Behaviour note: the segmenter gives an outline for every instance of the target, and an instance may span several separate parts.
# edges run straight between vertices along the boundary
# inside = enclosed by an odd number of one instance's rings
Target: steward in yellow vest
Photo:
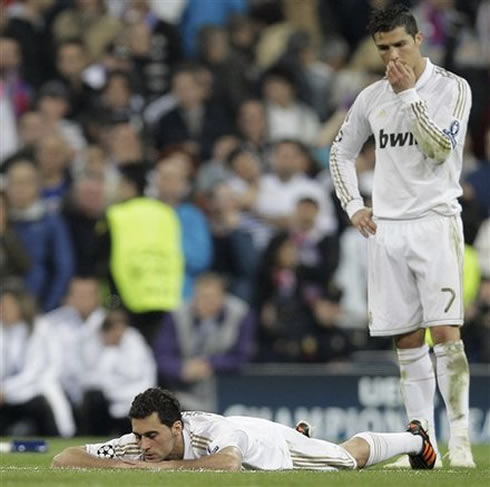
[[[140,163],[119,168],[121,177],[118,190],[119,202],[110,206],[106,214],[106,221],[100,226],[106,226],[106,260],[108,259],[111,280],[116,292],[122,303],[132,316],[131,324],[139,328],[149,341],[160,324],[164,312],[173,310],[179,306],[182,293],[184,263],[181,243],[180,224],[175,211],[169,206],[157,200],[143,196],[146,181],[144,169]]]

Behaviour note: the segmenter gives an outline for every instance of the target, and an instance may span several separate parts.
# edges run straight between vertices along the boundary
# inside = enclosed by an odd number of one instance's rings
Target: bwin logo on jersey
[[[382,149],[386,148],[389,144],[390,147],[402,147],[406,145],[410,146],[418,144],[415,138],[411,132],[399,133],[385,133],[382,128],[379,133],[379,147]]]

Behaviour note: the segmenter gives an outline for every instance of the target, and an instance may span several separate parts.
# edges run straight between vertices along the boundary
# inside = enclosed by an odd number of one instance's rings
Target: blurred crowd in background
[[[391,340],[368,338],[366,240],[350,225],[335,196],[328,169],[329,148],[352,101],[364,87],[384,76],[384,67],[366,30],[369,11],[392,3],[387,0],[0,0],[0,434],[35,430],[40,434],[101,434],[124,431],[129,404],[136,393],[157,383],[176,391],[185,408],[216,410],[216,374],[237,372],[248,362],[287,362],[320,363],[354,360],[358,350],[391,350]],[[424,52],[433,62],[466,78],[472,87],[473,104],[464,156],[462,205],[466,240],[465,273],[466,324],[462,332],[470,362],[490,362],[490,0],[409,0],[401,2],[413,9],[425,38]],[[367,140],[357,162],[360,190],[369,203],[374,164],[374,140]]]

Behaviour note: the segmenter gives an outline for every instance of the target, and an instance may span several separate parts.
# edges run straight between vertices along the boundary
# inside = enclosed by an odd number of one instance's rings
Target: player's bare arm
[[[351,219],[352,225],[359,230],[362,235],[367,238],[370,235],[374,235],[376,232],[377,226],[372,217],[373,213],[371,208],[363,208],[355,212]]]
[[[114,469],[125,469],[134,468],[131,464],[118,459],[101,458],[90,454],[81,446],[67,448],[53,458],[51,467],[56,468],[81,468]]]
[[[128,461],[127,463],[130,467],[135,468],[162,470],[210,470],[237,471],[241,470],[242,460],[242,453],[237,447],[227,447],[219,452],[208,456],[204,456],[198,459],[180,460],[165,460],[160,462]]]

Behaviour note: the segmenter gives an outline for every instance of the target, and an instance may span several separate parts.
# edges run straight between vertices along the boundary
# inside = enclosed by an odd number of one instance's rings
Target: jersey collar
[[[419,89],[423,87],[430,78],[432,75],[434,67],[429,58],[423,58],[426,62],[425,68],[421,75],[417,81],[415,87],[417,89]]]
[[[183,433],[184,451],[184,455],[183,459],[186,460],[191,459],[195,459],[195,456],[192,449],[190,431],[190,426],[184,418],[183,423]]]

